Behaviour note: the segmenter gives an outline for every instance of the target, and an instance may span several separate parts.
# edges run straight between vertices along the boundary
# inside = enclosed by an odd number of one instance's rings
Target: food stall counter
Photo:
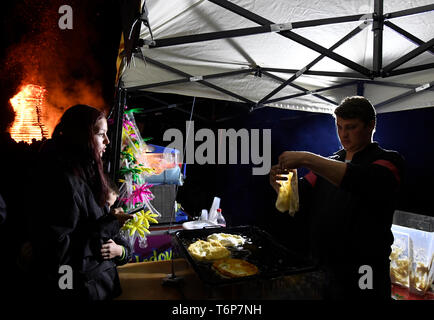
[[[221,286],[210,286],[202,281],[186,259],[178,258],[172,260],[132,263],[117,267],[123,293],[116,300],[218,300],[261,299],[268,300],[291,299],[321,299],[321,292],[322,274],[318,272],[309,272],[281,277],[274,279],[248,281],[236,284]],[[176,279],[181,279],[180,283],[173,281],[165,281],[172,276],[172,261]]]

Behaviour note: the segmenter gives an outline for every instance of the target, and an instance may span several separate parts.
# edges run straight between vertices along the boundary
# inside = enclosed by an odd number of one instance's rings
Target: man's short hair
[[[346,97],[335,110],[334,113],[337,117],[344,119],[359,119],[365,123],[365,125],[369,124],[373,119],[375,125],[376,119],[376,113],[375,109],[369,100],[362,96],[352,96],[350,97]]]

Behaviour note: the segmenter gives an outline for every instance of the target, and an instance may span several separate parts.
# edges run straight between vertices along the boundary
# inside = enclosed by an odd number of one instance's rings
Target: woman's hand
[[[125,213],[123,209],[119,207],[120,208],[117,208],[111,209],[111,214],[112,214],[117,218],[120,225],[122,227],[126,221],[134,217],[133,216],[133,215]]]
[[[110,239],[105,243],[103,244],[101,250],[101,254],[104,260],[107,260],[122,256],[122,252],[123,252],[122,246],[118,245],[111,239]]]

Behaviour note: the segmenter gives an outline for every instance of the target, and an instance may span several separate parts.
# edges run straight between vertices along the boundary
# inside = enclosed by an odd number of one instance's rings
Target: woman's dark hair
[[[65,111],[53,132],[52,138],[55,142],[63,157],[63,160],[68,169],[72,171],[74,175],[81,177],[90,187],[98,204],[104,207],[108,194],[108,186],[103,169],[103,165],[102,160],[98,152],[93,138],[96,122],[105,117],[104,113],[92,107],[85,105],[74,105]]]
[[[359,119],[367,125],[373,120],[376,122],[376,113],[375,109],[368,99],[362,96],[351,96],[343,99],[339,106],[335,109],[334,114],[339,117],[343,119]]]

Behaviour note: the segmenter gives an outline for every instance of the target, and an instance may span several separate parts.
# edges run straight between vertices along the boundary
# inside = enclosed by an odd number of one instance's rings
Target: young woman
[[[67,110],[54,130],[52,138],[43,145],[35,179],[35,212],[31,216],[32,244],[35,261],[33,271],[38,273],[37,290],[46,291],[49,297],[56,299],[64,297],[76,299],[95,300],[111,299],[121,294],[116,265],[127,263],[131,254],[131,248],[125,239],[116,236],[118,244],[112,240],[118,233],[120,227],[116,218],[110,214],[106,205],[109,194],[109,188],[103,170],[102,156],[109,142],[107,135],[107,122],[103,113],[92,107],[84,105],[75,105]]]

